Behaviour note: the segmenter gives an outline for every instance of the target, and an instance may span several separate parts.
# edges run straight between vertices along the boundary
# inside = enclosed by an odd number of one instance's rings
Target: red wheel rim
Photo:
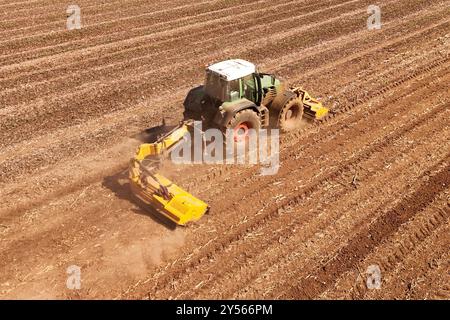
[[[234,141],[236,142],[241,141],[247,138],[249,134],[249,127],[247,123],[245,122],[243,122],[235,127],[234,130]]]

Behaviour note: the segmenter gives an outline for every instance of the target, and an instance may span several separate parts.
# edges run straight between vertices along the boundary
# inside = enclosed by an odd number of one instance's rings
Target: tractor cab
[[[220,62],[212,65],[206,69],[205,92],[208,96],[216,100],[226,103],[238,101],[242,99],[246,99],[251,101],[258,105],[261,103],[264,89],[277,85],[278,83],[274,76],[267,74],[263,74],[257,73],[255,65],[244,60],[237,59]]]

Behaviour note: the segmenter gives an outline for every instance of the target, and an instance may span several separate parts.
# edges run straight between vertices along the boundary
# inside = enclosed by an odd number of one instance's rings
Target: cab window
[[[229,90],[228,101],[233,101],[240,98],[240,85],[239,80],[233,80],[229,82],[228,89]]]
[[[247,75],[249,76],[245,76],[242,80],[243,84],[243,97],[244,97],[252,101],[256,100],[255,99],[255,80],[253,75]]]

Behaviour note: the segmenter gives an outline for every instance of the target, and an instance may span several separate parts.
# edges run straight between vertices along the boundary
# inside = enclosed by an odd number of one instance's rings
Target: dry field
[[[171,0],[76,0],[81,9],[83,29],[67,31],[66,0],[0,0],[0,298],[136,298],[363,299],[450,299],[450,212],[449,208],[450,160],[450,60],[450,1],[410,0],[379,0],[383,25],[381,30],[366,29],[370,1],[358,0]],[[202,82],[205,64],[236,57],[254,62],[264,71],[274,73],[293,85],[301,85],[331,109],[332,115],[326,120],[281,137],[280,170],[275,176],[260,176],[258,166],[197,166],[173,169],[172,179],[212,206],[212,213],[188,228],[169,229],[131,200],[127,182],[127,164],[140,142],[140,131],[159,124],[163,116],[173,124],[182,118],[182,101],[189,88]],[[71,264],[81,267],[82,288],[78,291],[66,288],[67,269]],[[367,267],[375,264],[381,268],[382,284],[379,290],[369,290],[366,285]]]

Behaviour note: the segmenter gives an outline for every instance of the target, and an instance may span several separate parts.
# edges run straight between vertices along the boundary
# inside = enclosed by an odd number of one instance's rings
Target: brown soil
[[[77,1],[82,11],[83,30],[65,31],[66,2],[39,0],[28,3],[9,0],[0,4],[0,246],[0,298],[99,298],[129,298],[346,299],[450,299],[449,231],[450,138],[449,121],[449,1],[385,0],[377,2],[382,11],[382,30],[366,30],[367,8],[373,2],[364,0],[196,1]],[[276,176],[260,176],[258,166],[167,166],[166,171],[176,182],[210,204],[212,213],[188,228],[169,228],[133,199],[128,188],[126,168],[144,129],[159,125],[163,115],[172,125],[181,119],[183,99],[188,89],[203,81],[204,64],[235,57],[244,58],[319,97],[332,112],[327,119],[281,137],[280,170]],[[367,266],[379,265],[383,282],[380,289],[370,290],[365,286]],[[66,269],[72,264],[81,267],[82,289],[68,290]]]

